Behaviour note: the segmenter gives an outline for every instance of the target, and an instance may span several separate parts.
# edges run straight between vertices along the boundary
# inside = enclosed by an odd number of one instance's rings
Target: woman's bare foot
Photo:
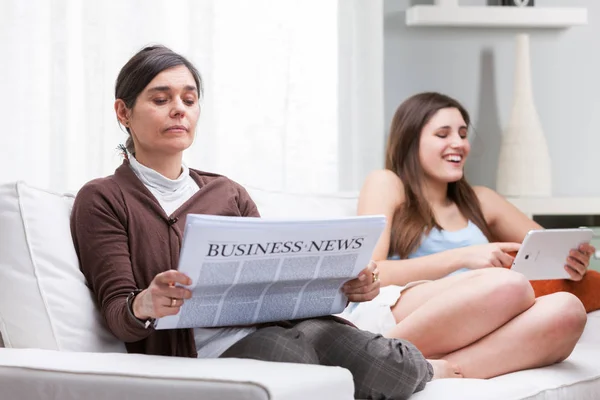
[[[432,380],[436,379],[455,378],[461,378],[463,377],[458,366],[452,364],[447,361],[442,359],[436,360],[426,360],[431,364],[433,368],[434,372]]]

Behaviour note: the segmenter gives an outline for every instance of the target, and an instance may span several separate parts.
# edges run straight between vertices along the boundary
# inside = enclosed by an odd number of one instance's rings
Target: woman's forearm
[[[403,286],[410,282],[421,280],[433,280],[441,278],[459,269],[464,267],[460,255],[459,249],[445,251],[427,256],[410,259],[400,260],[384,260],[376,261],[378,266],[379,274],[382,286],[393,285]]]

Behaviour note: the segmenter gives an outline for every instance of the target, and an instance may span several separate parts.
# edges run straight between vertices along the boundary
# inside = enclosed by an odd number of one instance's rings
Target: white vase
[[[502,138],[497,175],[497,191],[504,196],[515,197],[545,197],[551,195],[551,164],[547,145],[537,111],[534,102],[531,79],[529,44],[529,36],[525,34],[519,34],[516,38],[516,51],[513,102],[509,122],[503,134]]]

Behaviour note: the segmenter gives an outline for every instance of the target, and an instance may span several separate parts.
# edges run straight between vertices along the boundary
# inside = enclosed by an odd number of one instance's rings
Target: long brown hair
[[[419,146],[422,129],[438,110],[445,108],[455,108],[459,110],[467,126],[470,126],[470,118],[464,107],[456,100],[440,93],[426,92],[411,96],[399,106],[392,120],[387,146],[385,168],[398,175],[404,186],[405,201],[395,211],[392,223],[389,254],[406,258],[419,246],[423,233],[429,233],[434,227],[441,229],[423,192],[422,187],[424,173],[419,156]],[[491,232],[486,222],[477,196],[463,175],[459,181],[449,183],[447,195],[449,200],[453,201],[464,216],[480,228],[488,240],[492,240]]]

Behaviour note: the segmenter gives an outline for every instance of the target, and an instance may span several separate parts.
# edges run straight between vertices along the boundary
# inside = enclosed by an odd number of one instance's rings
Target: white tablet
[[[525,238],[515,258],[511,270],[522,273],[530,280],[540,280],[563,279],[570,277],[567,271],[564,269],[570,250],[578,248],[581,244],[590,242],[593,236],[593,230],[586,228],[577,228],[573,229],[556,229],[534,230],[530,231]]]

